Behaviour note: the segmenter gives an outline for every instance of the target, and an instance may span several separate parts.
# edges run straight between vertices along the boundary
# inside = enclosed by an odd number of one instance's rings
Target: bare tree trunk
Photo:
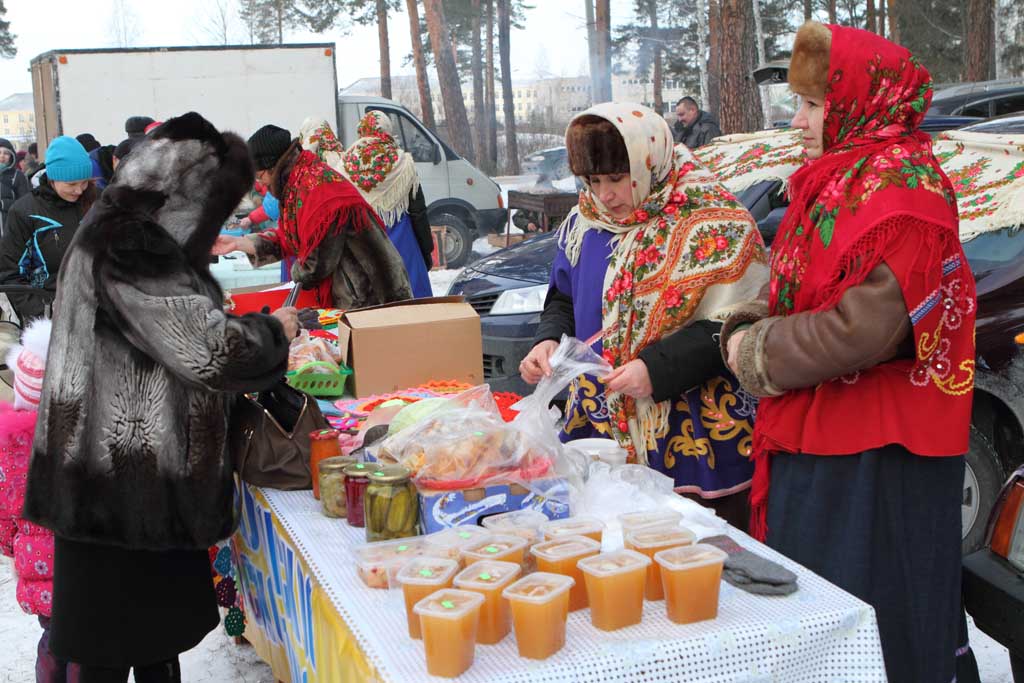
[[[487,4],[486,70],[485,92],[487,115],[487,151],[488,167],[493,172],[497,172],[497,159],[498,155],[497,140],[497,123],[494,50],[495,16],[494,0],[485,0]]]
[[[708,0],[709,34],[709,50],[707,76],[708,80],[708,90],[706,103],[707,111],[716,114],[721,110],[721,91],[720,87],[722,75],[722,39],[721,4],[722,0]]]
[[[283,38],[284,18],[284,13],[283,0],[278,0],[275,4],[277,22],[278,38],[278,44],[283,46],[284,42]]]
[[[993,78],[995,61],[994,56],[995,33],[994,10],[994,0],[967,0],[965,36],[963,43],[965,47],[965,58],[964,81],[981,81]]]
[[[499,52],[500,56],[506,145],[506,172],[512,175],[518,175],[520,170],[519,161],[511,73],[510,48],[510,32],[511,28],[509,0],[496,0],[498,13]]]
[[[894,42],[899,43],[901,39],[900,33],[899,18],[897,7],[897,0],[887,0],[888,7],[889,27],[889,39]]]
[[[386,0],[376,0],[376,10],[378,25],[378,32],[380,60],[381,96],[388,99],[392,99],[392,88],[390,68],[390,54],[387,15],[388,11]]]
[[[473,142],[457,69],[451,50],[451,38],[444,12],[442,0],[424,0],[424,9],[441,90],[449,141],[462,157],[469,159],[475,159]]]
[[[762,22],[762,17],[760,7],[760,0],[751,0],[755,31],[757,62],[759,66],[766,63],[765,43]]]
[[[720,40],[721,66],[720,86],[721,104],[719,119],[724,133],[749,132],[763,127],[763,117],[760,100],[760,92],[753,82],[751,74],[755,67],[756,53],[754,46],[754,31],[752,5],[753,0],[720,0],[722,36],[729,36],[728,40]]]
[[[599,82],[600,66],[598,55],[596,24],[594,4],[594,0],[584,0],[585,6],[585,14],[587,26],[588,44],[589,69],[591,87],[590,91],[592,104],[597,102],[596,96],[601,87]]]
[[[409,18],[413,56],[416,72],[418,93],[421,107],[421,120],[431,130],[436,130],[429,80],[420,31],[418,4],[417,0],[406,0],[407,10]]]
[[[595,31],[597,38],[597,59],[599,68],[598,73],[598,89],[594,94],[594,103],[611,101],[612,97],[611,72],[611,31],[610,0],[596,0],[595,23]]]
[[[837,24],[837,4],[836,0],[828,0],[828,20],[830,24]],[[883,2],[886,0],[882,0]]]
[[[805,21],[813,19],[813,0],[803,0],[803,9],[804,17]]]
[[[876,13],[875,0],[867,0],[866,19],[866,30],[877,33]]]
[[[472,61],[471,68],[472,74],[473,96],[474,145],[476,153],[476,165],[481,168],[485,167],[486,151],[486,112],[484,102],[484,95],[481,32],[481,0],[472,0],[471,5],[473,14],[472,21]]]
[[[648,0],[651,34],[650,38],[653,42],[653,99],[654,109],[660,114],[664,114],[663,85],[663,69],[662,46],[658,20],[658,0]]]
[[[702,107],[706,108],[710,106],[709,100],[707,46],[704,38],[708,35],[708,10],[706,0],[696,0],[697,22],[698,29],[697,36],[697,60],[700,83],[700,102]]]

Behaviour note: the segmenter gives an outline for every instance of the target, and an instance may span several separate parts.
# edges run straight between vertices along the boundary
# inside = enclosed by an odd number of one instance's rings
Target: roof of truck
[[[62,54],[112,54],[193,51],[267,50],[274,49],[298,49],[321,48],[334,50],[337,45],[333,42],[326,42],[322,43],[304,43],[272,45],[221,45],[199,46],[166,46],[125,48],[56,49],[47,51],[38,55],[31,60],[32,63],[43,60],[47,60]]]

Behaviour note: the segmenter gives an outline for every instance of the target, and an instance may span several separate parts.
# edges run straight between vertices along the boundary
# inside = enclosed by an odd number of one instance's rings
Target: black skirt
[[[53,609],[50,648],[57,658],[91,666],[114,667],[142,666],[171,659],[197,645],[220,622],[208,554],[203,550],[146,551],[73,541],[58,537],[55,541]]]
[[[772,457],[768,509],[769,545],[874,607],[877,617],[888,678],[895,683],[947,683],[954,680],[963,614],[961,604],[961,506],[964,471],[963,457],[919,457],[895,445],[852,456],[828,456],[777,454]]]

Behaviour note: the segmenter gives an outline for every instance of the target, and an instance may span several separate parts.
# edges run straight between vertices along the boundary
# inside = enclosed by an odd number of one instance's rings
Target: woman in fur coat
[[[254,180],[246,143],[231,133],[222,134],[196,113],[190,113],[165,123],[135,148],[79,229],[63,261],[24,510],[26,519],[53,530],[56,536],[51,650],[59,657],[81,664],[81,681],[126,681],[131,667],[138,681],[179,681],[178,654],[196,646],[219,620],[206,549],[234,531],[233,464],[226,449],[230,407],[237,392],[267,389],[285,373],[289,342],[298,328],[294,309],[237,317],[223,313],[221,289],[208,271],[208,255],[222,225]]]

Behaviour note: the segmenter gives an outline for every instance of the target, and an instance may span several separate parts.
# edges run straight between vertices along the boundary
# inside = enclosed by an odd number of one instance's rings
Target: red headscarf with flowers
[[[791,203],[772,248],[770,302],[771,315],[781,316],[834,309],[847,289],[860,284],[883,261],[899,280],[913,327],[915,357],[887,362],[853,375],[760,401],[755,429],[752,531],[763,538],[768,484],[768,452],[777,451],[823,455],[851,454],[896,443],[919,455],[957,455],[966,452],[974,374],[974,281],[960,246],[956,202],[952,187],[933,154],[929,136],[918,129],[932,98],[931,76],[909,51],[865,30],[829,26],[832,37],[824,116],[823,157],[806,163],[790,180]]]

